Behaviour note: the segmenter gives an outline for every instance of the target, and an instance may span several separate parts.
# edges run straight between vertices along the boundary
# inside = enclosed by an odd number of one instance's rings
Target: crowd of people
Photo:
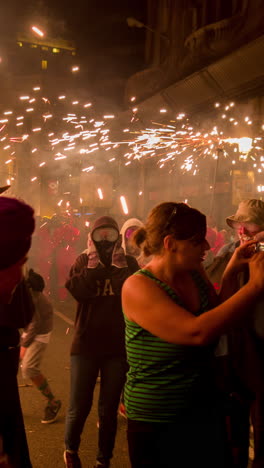
[[[254,453],[253,468],[264,468],[264,346],[263,294],[264,290],[264,253],[262,247],[264,236],[264,201],[252,199],[241,202],[235,214],[227,218],[227,225],[233,232],[232,242],[227,241],[226,232],[218,233],[214,227],[208,228],[205,215],[184,203],[163,202],[152,209],[145,223],[135,218],[126,221],[121,230],[113,217],[103,216],[95,220],[88,236],[86,249],[75,259],[67,272],[65,287],[77,302],[77,308],[71,354],[69,404],[66,417],[64,462],[67,468],[81,468],[81,462],[78,452],[84,425],[92,407],[94,387],[100,373],[100,391],[98,405],[98,448],[95,467],[109,468],[115,443],[118,408],[121,400],[126,411],[128,450],[131,468],[247,468],[250,421],[254,431]],[[1,243],[0,272],[0,368],[5,380],[0,388],[0,467],[31,468],[16,378],[20,358],[23,373],[45,396],[47,403],[42,423],[53,423],[57,418],[62,404],[54,395],[40,367],[52,328],[52,304],[43,293],[45,272],[35,264],[36,271],[24,271],[34,229],[33,209],[21,201],[0,196]],[[71,225],[67,230],[70,240],[79,236]],[[59,239],[57,228],[48,234]],[[21,230],[13,228],[19,223]],[[20,337],[19,329],[25,330]]]

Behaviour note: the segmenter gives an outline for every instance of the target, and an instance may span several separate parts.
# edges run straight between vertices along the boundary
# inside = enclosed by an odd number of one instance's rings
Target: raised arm
[[[90,269],[87,268],[88,260],[87,254],[81,254],[76,260],[70,271],[69,277],[65,284],[65,286],[76,300],[80,302],[86,301],[96,296],[98,289],[98,281],[102,280],[106,273],[106,269],[102,268],[103,269],[98,268]]]
[[[255,248],[256,240],[252,240],[235,249],[234,253],[227,264],[222,277],[220,292],[220,301],[222,302],[229,298],[238,291],[239,287],[239,273],[245,270],[248,264],[249,260],[253,253]]]
[[[213,341],[223,333],[227,331],[228,327],[245,315],[250,308],[249,306],[255,301],[264,289],[264,253],[259,253],[254,256],[255,258],[250,261],[252,274],[249,282],[234,295],[224,303],[197,317],[173,302],[161,288],[160,288],[150,279],[139,275],[128,278],[124,285],[122,293],[123,310],[128,319],[136,323],[154,335],[168,342],[187,345],[205,345]]]

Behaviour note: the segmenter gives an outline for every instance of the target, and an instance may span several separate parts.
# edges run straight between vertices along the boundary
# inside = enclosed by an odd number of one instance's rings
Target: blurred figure
[[[78,229],[73,226],[69,217],[55,214],[51,219],[47,218],[43,218],[34,236],[33,242],[34,250],[34,258],[31,264],[35,270],[40,272],[45,281],[47,294],[51,296],[54,300],[65,301],[68,295],[68,293],[65,287],[65,283],[69,270],[75,259],[77,254],[76,245],[80,233]]]
[[[32,248],[33,252],[32,253],[33,259],[30,255],[29,263],[31,267],[32,266],[34,270],[39,271],[43,277],[45,282],[47,294],[50,295],[51,291],[51,281],[50,281],[52,261],[52,256],[54,245],[52,238],[53,229],[51,224],[51,220],[47,217],[43,217],[42,219],[38,220],[37,227],[33,237]]]
[[[70,403],[66,419],[64,462],[68,468],[81,468],[81,463],[78,452],[83,427],[91,409],[94,389],[99,371],[100,375],[99,436],[96,467],[108,468],[114,447],[117,425],[117,413],[121,392],[124,385],[127,368],[125,348],[125,327],[121,304],[121,289],[125,280],[139,268],[135,259],[125,254],[121,246],[121,237],[117,223],[112,217],[104,216],[95,221],[88,239],[88,250],[79,256],[72,268],[66,286],[78,303],[74,337],[71,352],[71,380]]]
[[[248,464],[248,456],[250,425],[250,416],[253,427],[254,441],[254,457],[252,468],[264,468],[264,462],[264,312],[264,302],[261,297],[258,303],[252,308],[250,316],[240,322],[239,326],[233,329],[228,338],[230,364],[231,368],[233,412],[231,421],[233,432],[233,447],[235,464],[235,468],[246,468]],[[235,214],[226,219],[227,224],[236,231],[239,240],[238,245],[244,245],[250,241],[264,241],[264,202],[257,199],[250,199],[241,202]],[[233,278],[232,285],[233,293],[248,283],[249,277],[248,265],[246,264],[241,272]],[[255,245],[253,243],[249,256],[253,254]],[[227,252],[226,257],[231,256]],[[225,257],[221,257],[223,262]]]
[[[61,407],[61,402],[55,398],[53,394],[46,378],[40,371],[40,366],[47,346],[49,342],[53,324],[53,308],[50,302],[43,293],[45,285],[43,278],[31,269],[28,274],[27,283],[31,291],[33,301],[35,308],[33,319],[24,331],[21,337],[21,343],[20,354],[22,375],[25,380],[30,379],[46,399],[48,404],[45,409],[45,414],[41,422],[47,424],[53,423],[57,419],[58,413]]]
[[[219,250],[221,249],[225,242],[225,237],[222,231],[218,231],[216,227],[212,228],[208,226],[207,229],[206,238],[210,246],[210,248],[213,254],[216,255]]]
[[[77,254],[76,248],[80,234],[80,231],[74,226],[72,224],[70,217],[61,217],[61,223],[53,234],[54,239],[53,266],[52,264],[54,284],[53,285],[53,298],[62,302],[67,299],[68,293],[67,289],[65,287],[65,283],[70,269],[76,258]]]
[[[27,468],[31,467],[20,402],[17,383],[17,375],[19,360],[19,343],[20,339],[19,328],[25,328],[32,319],[34,309],[30,294],[23,279],[23,269],[31,243],[31,238],[35,225],[32,208],[18,200],[4,197],[0,197],[0,221],[1,225],[0,236],[1,253],[0,258],[0,371],[2,378],[0,389],[0,431],[2,450],[7,458],[12,468]]]

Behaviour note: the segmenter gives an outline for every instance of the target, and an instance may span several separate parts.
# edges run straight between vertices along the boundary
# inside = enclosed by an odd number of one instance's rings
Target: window
[[[52,51],[54,54],[59,53],[60,53],[60,49],[54,47],[52,50]]]
[[[48,51],[50,49],[46,46],[42,46],[41,49],[45,51]]]
[[[42,70],[46,70],[48,68],[48,64],[47,60],[42,60],[41,62],[41,66]]]
[[[23,45],[23,43],[19,41],[18,43],[17,41],[17,45],[20,47],[24,46]]]
[[[39,46],[36,44],[30,44],[30,48],[36,48]]]

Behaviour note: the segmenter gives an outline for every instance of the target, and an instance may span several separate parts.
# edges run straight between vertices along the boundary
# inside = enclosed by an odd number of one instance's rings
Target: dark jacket
[[[263,338],[258,332],[259,325],[256,320],[259,316],[263,317],[263,310],[257,311],[257,307],[263,308],[263,301],[258,301],[257,306],[252,304],[250,313],[230,329],[227,336],[228,340],[229,379],[231,382],[231,390],[241,394],[246,393],[249,391],[253,393],[264,391],[264,342]],[[220,285],[223,273],[228,262],[239,243],[234,243],[229,250],[223,251],[223,255],[217,256],[212,264],[205,270],[211,282]],[[245,266],[245,270],[238,275],[238,282],[241,287],[248,281],[248,271]],[[263,319],[261,326],[263,330]]]
[[[14,293],[10,304],[0,304],[0,350],[6,347],[19,346],[20,335],[18,329],[26,327],[32,319],[34,311],[34,305],[29,291],[25,281],[22,281],[17,287]]]
[[[3,439],[5,451],[10,456],[11,467],[27,468],[31,468],[23,420],[17,383],[17,374],[19,362],[19,341],[20,339],[19,328],[25,328],[32,319],[34,308],[30,293],[24,280],[17,286],[10,304],[0,304],[0,371],[2,378],[0,389],[0,433]]]
[[[53,326],[53,308],[50,302],[42,292],[32,291],[32,297],[35,308],[35,312],[32,320],[29,325],[25,329],[20,342],[21,346],[28,347],[34,340],[37,335],[42,334],[47,334],[52,330]]]
[[[107,268],[100,263],[94,268],[87,268],[88,260],[88,255],[85,253],[79,256],[71,269],[69,278],[66,283],[66,287],[78,302],[77,313],[75,323],[75,332],[71,350],[71,354],[93,355],[104,356],[125,356],[125,327],[121,303],[121,291],[124,281],[132,274],[139,269],[137,262],[133,257],[126,256],[127,267],[120,268],[113,265]]]

